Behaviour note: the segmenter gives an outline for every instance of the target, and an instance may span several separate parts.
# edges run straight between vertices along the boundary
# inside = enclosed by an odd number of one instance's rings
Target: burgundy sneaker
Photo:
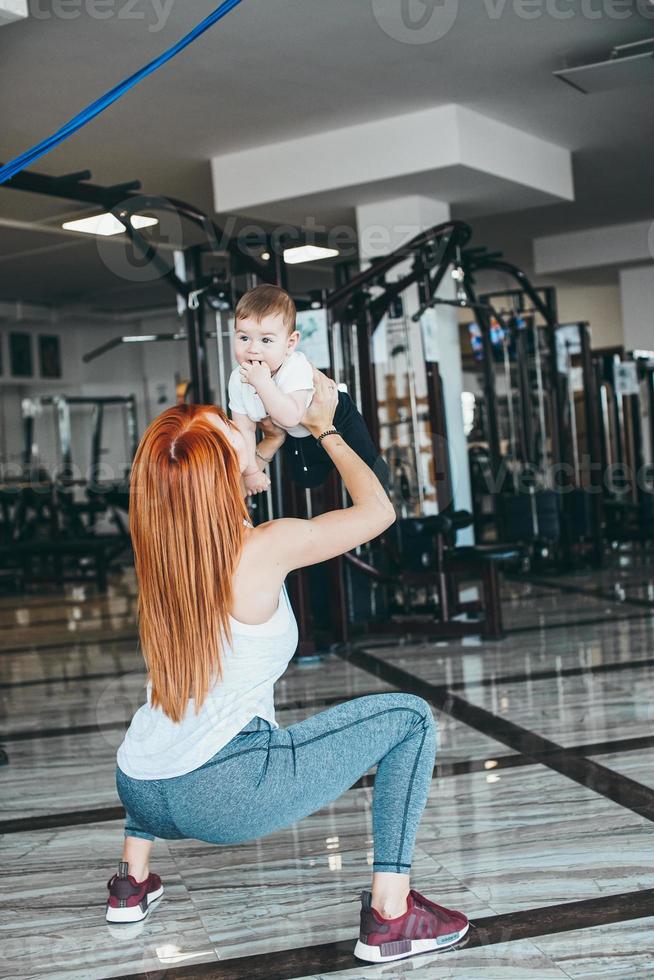
[[[151,873],[145,881],[138,883],[133,876],[128,874],[129,866],[127,862],[120,861],[118,875],[112,876],[107,885],[109,893],[106,909],[106,921],[113,923],[131,923],[140,921],[147,916],[151,905],[155,900],[162,896],[164,891],[161,879],[158,875]]]
[[[469,924],[467,917],[462,913],[444,908],[430,901],[412,888],[407,898],[407,911],[401,916],[386,920],[371,906],[371,892],[366,890],[361,892],[361,922],[360,935],[353,955],[370,962],[382,962],[404,958],[420,953],[446,949],[458,943],[468,932]]]

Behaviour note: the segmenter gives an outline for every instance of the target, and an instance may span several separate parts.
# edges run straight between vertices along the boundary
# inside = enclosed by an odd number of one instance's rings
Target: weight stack
[[[531,541],[538,540],[557,541],[561,534],[558,495],[551,490],[539,490],[532,494],[524,493],[500,497],[500,510],[502,515],[503,539],[507,541]]]

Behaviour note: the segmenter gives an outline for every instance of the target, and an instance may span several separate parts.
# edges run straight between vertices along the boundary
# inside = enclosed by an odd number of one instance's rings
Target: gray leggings
[[[268,722],[256,716],[203,766],[179,777],[151,780],[132,779],[116,768],[116,787],[126,810],[125,836],[170,839],[190,838],[217,844],[239,843],[257,839],[287,827],[336,800],[376,764],[372,814],[374,845],[373,871],[409,873],[417,831],[431,785],[437,740],[436,724],[428,703],[420,697],[403,693],[383,693],[356,698],[320,712],[286,728],[272,729]]]

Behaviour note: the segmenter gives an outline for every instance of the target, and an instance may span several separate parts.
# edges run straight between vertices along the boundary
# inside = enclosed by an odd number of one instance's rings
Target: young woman
[[[244,438],[218,407],[181,405],[164,411],[146,430],[134,461],[131,483],[130,521],[139,589],[139,624],[142,650],[148,670],[147,701],[136,713],[117,754],[116,787],[126,810],[124,849],[118,874],[110,878],[106,917],[109,922],[138,922],[164,890],[160,877],[148,870],[153,839],[192,838],[219,845],[254,840],[289,826],[332,802],[377,764],[373,800],[374,851],[372,889],[361,893],[361,932],[354,954],[374,963],[456,944],[469,928],[465,915],[436,906],[408,886],[417,829],[431,784],[436,746],[435,722],[427,701],[405,693],[386,693],[356,698],[282,729],[275,720],[273,687],[297,649],[297,628],[284,583],[290,571],[328,560],[376,537],[396,520],[393,507],[374,473],[343,440],[332,425],[339,396],[334,382],[315,370],[315,395],[302,421],[327,452],[345,483],[353,505],[309,520],[281,518],[254,528],[249,524],[241,474],[248,464]],[[261,463],[279,447],[285,433],[269,426],[258,450]]]

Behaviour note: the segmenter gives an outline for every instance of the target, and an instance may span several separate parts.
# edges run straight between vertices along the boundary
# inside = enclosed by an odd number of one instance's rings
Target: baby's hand
[[[264,385],[271,380],[271,372],[269,367],[265,362],[249,361],[243,361],[240,366],[240,373],[241,381],[250,384],[258,391],[260,385]]]
[[[252,495],[257,493],[264,492],[270,487],[271,482],[268,476],[263,471],[259,471],[255,474],[247,475],[244,476],[244,483],[248,495]]]

